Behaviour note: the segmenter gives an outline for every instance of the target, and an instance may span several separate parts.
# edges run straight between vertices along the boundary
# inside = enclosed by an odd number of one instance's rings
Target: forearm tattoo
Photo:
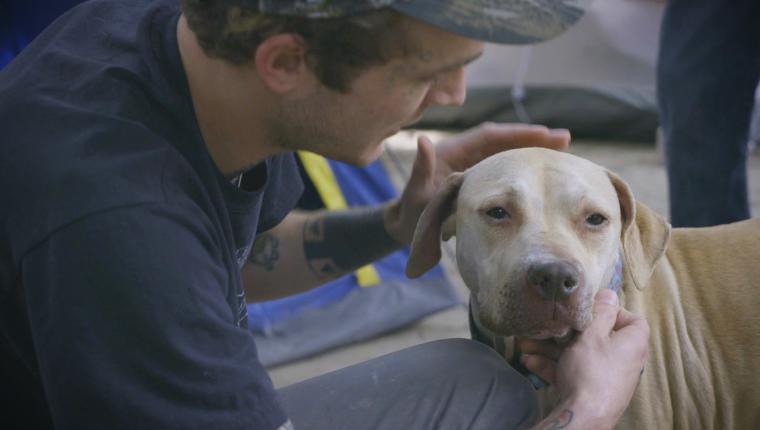
[[[256,238],[253,244],[249,259],[252,264],[259,266],[270,272],[274,270],[274,265],[280,257],[279,250],[279,240],[276,236],[269,234],[262,234]]]
[[[330,279],[357,269],[388,254],[402,246],[389,236],[383,223],[383,208],[363,208],[348,211],[336,212],[327,212],[309,219],[304,223],[304,253],[312,272],[320,279]]]

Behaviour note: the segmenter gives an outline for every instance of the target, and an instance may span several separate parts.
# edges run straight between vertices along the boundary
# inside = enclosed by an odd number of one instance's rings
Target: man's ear
[[[406,267],[406,275],[410,278],[417,278],[432,268],[441,259],[441,233],[444,222],[453,214],[455,210],[458,193],[464,179],[464,173],[458,172],[450,175],[424,210],[419,218],[414,234],[410,254]]]
[[[258,75],[262,82],[271,90],[278,93],[285,93],[294,90],[302,80],[311,73],[306,62],[306,44],[300,36],[290,33],[283,33],[265,38],[257,48],[254,57],[254,64]]]
[[[641,203],[636,202],[628,185],[616,175],[608,171],[607,174],[617,193],[620,205],[622,219],[621,238],[622,253],[624,260],[624,277],[635,285],[638,289],[642,289],[646,286],[655,266],[666,250],[670,240],[671,226],[663,217]]]

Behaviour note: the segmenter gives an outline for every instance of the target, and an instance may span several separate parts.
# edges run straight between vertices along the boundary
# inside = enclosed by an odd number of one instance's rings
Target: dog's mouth
[[[559,344],[567,343],[575,337],[576,333],[584,330],[588,324],[589,320],[588,311],[585,300],[578,300],[580,295],[572,299],[547,299],[531,294],[526,294],[527,289],[513,289],[506,287],[501,290],[504,294],[503,300],[491,301],[486,301],[487,306],[479,306],[481,323],[494,333],[503,336],[516,336],[538,340],[552,339]]]
[[[576,330],[572,329],[571,328],[564,336],[552,338],[557,345],[563,346],[568,344],[574,339],[578,332]]]
[[[542,326],[529,330],[522,336],[528,338],[538,340],[553,339],[559,343],[561,339],[571,339],[575,330],[570,325],[564,324],[542,324]]]
[[[571,341],[578,332],[582,331],[585,327],[584,318],[581,318],[582,313],[579,309],[571,308],[564,304],[545,302],[543,306],[533,307],[530,313],[530,318],[523,319],[522,329],[519,328],[515,331],[522,332],[519,336],[539,340],[552,339],[559,344],[563,345]]]

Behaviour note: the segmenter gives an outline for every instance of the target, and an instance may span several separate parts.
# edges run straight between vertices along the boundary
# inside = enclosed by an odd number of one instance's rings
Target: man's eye
[[[500,207],[495,207],[490,209],[485,213],[490,217],[491,217],[495,219],[502,219],[509,218],[510,216],[508,212],[504,209]]]
[[[602,224],[608,219],[601,214],[595,213],[586,218],[586,222],[591,225],[593,226],[597,226]]]

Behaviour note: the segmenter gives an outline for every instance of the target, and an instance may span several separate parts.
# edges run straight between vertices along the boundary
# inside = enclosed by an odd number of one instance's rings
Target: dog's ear
[[[452,208],[452,211],[443,223],[441,229],[441,236],[443,241],[447,241],[451,238],[456,235],[456,217],[454,212]]]
[[[409,258],[406,267],[406,275],[410,278],[416,278],[432,268],[441,259],[441,244],[442,228],[446,230],[447,239],[453,235],[454,222],[450,219],[455,209],[458,193],[464,178],[464,173],[453,173],[445,180],[440,189],[423,211],[417,224],[414,234]]]
[[[671,226],[663,217],[635,200],[631,191],[627,184],[615,174],[608,171],[608,176],[618,195],[622,218],[621,241],[624,264],[624,276],[639,289],[643,289],[647,284],[656,264],[666,251],[670,238]]]

